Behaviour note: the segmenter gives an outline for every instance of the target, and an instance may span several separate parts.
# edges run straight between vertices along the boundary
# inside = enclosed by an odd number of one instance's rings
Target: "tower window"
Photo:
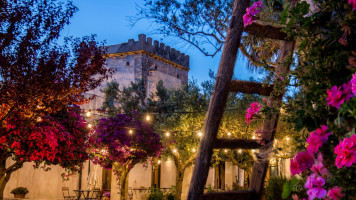
[[[129,66],[130,64],[130,62],[126,62],[126,66]]]
[[[178,73],[177,76],[178,80],[180,77],[180,75]]]

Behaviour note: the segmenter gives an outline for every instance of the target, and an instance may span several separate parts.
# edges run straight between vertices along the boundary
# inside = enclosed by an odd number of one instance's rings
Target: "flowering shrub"
[[[88,157],[86,150],[88,146],[88,132],[85,120],[78,114],[79,108],[75,107],[76,108],[71,108],[67,111],[63,111],[55,116],[47,116],[43,117],[36,123],[29,125],[26,119],[20,114],[15,115],[5,120],[5,127],[1,132],[4,134],[1,138],[0,150],[7,151],[13,151],[16,157],[19,162],[35,162],[35,167],[38,167],[42,164],[46,165],[57,164],[71,171],[75,171],[79,169],[79,165],[89,158]]]
[[[250,108],[247,109],[245,117],[247,125],[248,124],[250,124],[250,122],[253,118],[256,113],[258,113],[261,107],[262,106],[257,103],[259,102],[255,102],[250,105]]]
[[[154,132],[153,128],[148,124],[122,114],[118,114],[117,117],[105,118],[101,118],[96,128],[96,132],[93,137],[93,142],[92,146],[93,150],[93,154],[92,161],[106,168],[111,168],[115,161],[122,166],[128,166],[130,170],[136,163],[145,162],[150,157],[155,157],[159,156],[162,146],[160,140],[160,136]]]
[[[260,12],[263,7],[262,2],[263,1],[259,1],[252,4],[254,5],[246,9],[246,13],[243,17],[244,24],[245,28],[246,26],[252,24],[254,21],[255,23],[255,17],[256,19],[255,15],[259,12]]]
[[[110,197],[111,195],[111,193],[110,192],[106,192],[102,195],[105,197]]]

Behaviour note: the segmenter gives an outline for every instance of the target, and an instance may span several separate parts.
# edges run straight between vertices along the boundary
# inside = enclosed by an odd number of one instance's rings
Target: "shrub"
[[[148,200],[163,200],[164,198],[163,192],[158,188],[152,188],[149,193],[150,193],[148,197]]]
[[[271,177],[269,180],[265,189],[266,200],[283,200],[282,197],[283,189],[283,185],[288,181],[286,177],[282,176],[278,176],[274,177]]]
[[[11,193],[14,194],[25,194],[29,193],[28,189],[24,187],[19,187],[12,189]]]
[[[165,195],[165,199],[168,200],[174,200],[175,194],[175,190],[176,192],[175,187],[176,186],[172,186],[170,190]]]

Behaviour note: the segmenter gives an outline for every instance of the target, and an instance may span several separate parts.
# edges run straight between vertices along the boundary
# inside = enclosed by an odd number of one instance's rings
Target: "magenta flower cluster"
[[[350,100],[352,98],[356,95],[356,73],[352,75],[352,79],[347,83],[345,83],[341,86],[334,86],[330,89],[327,90],[328,97],[326,98],[327,104],[339,109],[342,104],[346,101]]]
[[[334,152],[337,156],[335,161],[335,165],[339,168],[341,168],[344,166],[350,167],[352,164],[356,163],[356,135],[352,135],[350,138],[346,138],[342,141],[335,147]]]
[[[149,124],[143,122],[125,115],[123,114],[119,114],[115,117],[105,118],[101,118],[96,128],[95,127],[96,132],[92,139],[93,143],[92,145],[93,151],[92,161],[106,168],[111,168],[113,163],[117,162],[122,166],[126,166],[130,169],[136,164],[140,162],[144,162],[151,157],[158,157],[162,149],[162,145],[160,141],[160,137]]]
[[[255,22],[255,17],[256,19],[255,15],[259,12],[260,12],[263,7],[262,3],[263,2],[259,1],[252,4],[254,5],[246,9],[246,13],[243,17],[244,25],[245,28],[248,25],[253,24],[251,23]]]
[[[256,113],[258,113],[261,107],[262,106],[257,103],[259,102],[255,102],[251,104],[250,103],[250,108],[248,108],[245,116],[246,122],[248,125],[250,122],[253,118]]]
[[[291,159],[290,168],[291,174],[294,175],[299,174],[307,169],[311,168],[315,161],[314,160],[314,156],[312,153],[308,152],[298,152],[298,153],[295,157]]]
[[[310,136],[307,139],[308,146],[307,147],[307,151],[311,153],[317,153],[320,147],[328,140],[328,136],[331,135],[331,132],[327,132],[328,127],[325,125],[323,125],[315,131],[310,132]]]

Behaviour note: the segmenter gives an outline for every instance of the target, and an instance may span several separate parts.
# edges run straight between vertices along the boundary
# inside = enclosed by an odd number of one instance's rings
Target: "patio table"
[[[92,190],[74,190],[75,193],[77,197],[77,200],[81,200],[82,195],[84,198],[82,199],[86,199],[89,198],[90,192],[94,191]]]

